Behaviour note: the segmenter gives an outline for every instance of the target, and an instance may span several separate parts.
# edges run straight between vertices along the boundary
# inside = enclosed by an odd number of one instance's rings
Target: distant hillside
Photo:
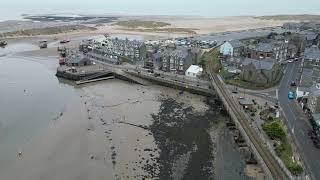
[[[320,15],[312,15],[305,14],[301,15],[282,15],[266,16],[261,16],[255,17],[255,18],[263,20],[274,20],[291,21],[320,21]]]

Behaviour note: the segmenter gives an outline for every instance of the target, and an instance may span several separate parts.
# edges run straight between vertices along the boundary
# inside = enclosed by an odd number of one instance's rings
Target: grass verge
[[[275,146],[275,151],[278,156],[293,175],[298,175],[302,174],[303,170],[302,166],[300,164],[293,160],[293,153],[292,148],[285,133],[282,122],[278,119],[274,119],[270,117],[262,126],[262,128],[266,133],[272,140],[276,140],[277,142]]]

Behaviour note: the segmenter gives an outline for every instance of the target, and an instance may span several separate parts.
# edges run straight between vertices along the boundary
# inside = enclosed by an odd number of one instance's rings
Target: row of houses
[[[315,131],[320,138],[320,65],[320,49],[316,47],[311,47],[306,49],[304,53],[302,64],[303,62],[303,69],[299,85],[296,90],[296,96],[302,108],[306,111],[312,114],[312,124]]]
[[[132,62],[134,63],[140,61],[144,61],[146,58],[146,52],[147,54],[146,46],[143,41],[131,40],[127,39],[111,38],[110,36],[106,35],[105,37],[87,40],[85,40],[80,43],[79,50],[85,53],[91,52],[90,53],[93,58],[95,53],[100,55],[98,56],[102,56],[106,57],[111,60],[113,64],[120,64],[124,61]]]
[[[279,62],[292,58],[296,57],[298,52],[298,48],[294,45],[293,44],[289,44],[288,41],[279,41],[261,42],[257,44],[252,44],[246,45],[238,40],[234,40],[232,41],[228,41],[221,45],[220,50],[220,54],[224,56],[226,57],[224,58],[237,57],[245,57],[253,59],[261,60],[262,59],[271,59],[275,60]]]
[[[276,83],[281,79],[282,73],[281,64],[286,62],[289,59],[296,59],[302,56],[306,58],[305,64],[312,67],[319,66],[319,53],[316,47],[319,45],[319,37],[318,33],[308,32],[293,33],[290,32],[281,34],[271,33],[268,37],[238,41],[240,40],[233,40],[226,42],[220,46],[220,52],[223,63],[227,70],[232,73],[240,73],[240,77],[242,80],[257,84],[257,85],[270,86]]]

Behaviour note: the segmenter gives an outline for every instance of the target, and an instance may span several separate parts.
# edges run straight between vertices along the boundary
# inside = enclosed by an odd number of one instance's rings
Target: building
[[[307,33],[302,33],[301,36],[305,39],[306,43],[306,47],[310,47],[314,45],[319,46],[319,34],[312,32],[305,32]]]
[[[91,60],[94,61],[99,61],[105,63],[117,65],[121,64],[123,62],[117,57],[119,56],[111,55],[107,54],[102,51],[99,51],[96,50],[86,53],[86,57]]]
[[[93,39],[85,40],[80,43],[79,50],[86,53],[92,51],[98,52],[97,51],[103,52],[104,55],[111,57],[117,57],[119,60],[124,61],[134,62],[139,61],[144,61],[146,58],[147,54],[147,50],[146,46],[143,41],[132,40],[126,39],[112,38],[109,36],[105,36],[107,37],[97,39]]]
[[[308,68],[312,68],[314,67],[319,68],[320,64],[320,49],[316,47],[312,47],[310,48],[306,48],[304,54],[303,58],[304,66]]]
[[[307,106],[311,113],[320,113],[320,84],[316,84],[315,88],[313,88],[313,90],[309,95],[307,103]]]
[[[70,66],[82,66],[91,65],[92,63],[92,61],[84,55],[82,53],[78,52],[71,52],[65,57],[64,61],[65,65]]]
[[[294,45],[290,45],[289,46],[288,41],[273,41],[271,42],[266,42],[268,43],[263,42],[259,43],[255,46],[251,46],[246,50],[248,59],[249,58],[258,60],[260,59],[264,59],[271,58],[277,61],[278,62],[286,60],[289,58],[294,58],[297,54],[297,49]]]
[[[203,72],[203,68],[197,65],[191,65],[185,72],[185,74],[186,76],[195,78],[200,76],[200,74],[201,76]]]
[[[147,53],[147,49],[145,44],[141,41],[133,40],[126,39],[124,40],[117,38],[107,38],[106,40],[101,43],[102,48],[104,48],[106,52],[109,52],[109,55],[115,55],[122,59],[126,61],[133,61],[131,62],[140,61],[144,61],[146,57]]]
[[[194,54],[192,54],[191,49],[183,47],[171,47],[171,46],[161,50],[161,56],[162,70],[168,72],[172,72],[178,74],[185,74],[185,72],[190,66],[191,65],[196,61],[196,58]]]
[[[224,56],[237,57],[243,56],[242,55],[244,51],[244,44],[238,40],[233,40],[231,41],[225,42],[225,43],[221,45],[220,50],[220,54]]]
[[[314,84],[318,79],[317,75],[320,73],[317,69],[307,68],[303,68],[303,69],[300,82],[298,88],[297,86],[296,94],[296,98],[305,98],[307,99],[311,91],[312,87]]]
[[[266,87],[267,86],[271,86],[277,83],[281,79],[282,75],[282,69],[279,63],[277,63],[272,59],[257,60],[248,58],[245,58],[242,62],[240,77],[243,80],[249,82]]]
[[[301,79],[299,85],[296,90],[296,97],[298,100],[300,104],[303,109],[306,109],[311,107],[311,109],[316,110],[317,102],[318,94],[319,96],[320,70],[317,68],[303,68]]]

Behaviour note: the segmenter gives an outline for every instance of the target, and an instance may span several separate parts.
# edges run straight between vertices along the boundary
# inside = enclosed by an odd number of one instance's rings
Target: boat
[[[59,65],[65,65],[65,61],[63,57],[60,57],[59,60]]]
[[[7,44],[7,42],[3,40],[0,40],[0,47],[5,47]]]
[[[68,39],[64,39],[60,41],[60,45],[61,44],[69,43],[71,41]]]
[[[41,49],[47,48],[47,40],[40,40],[39,43],[40,50]]]

